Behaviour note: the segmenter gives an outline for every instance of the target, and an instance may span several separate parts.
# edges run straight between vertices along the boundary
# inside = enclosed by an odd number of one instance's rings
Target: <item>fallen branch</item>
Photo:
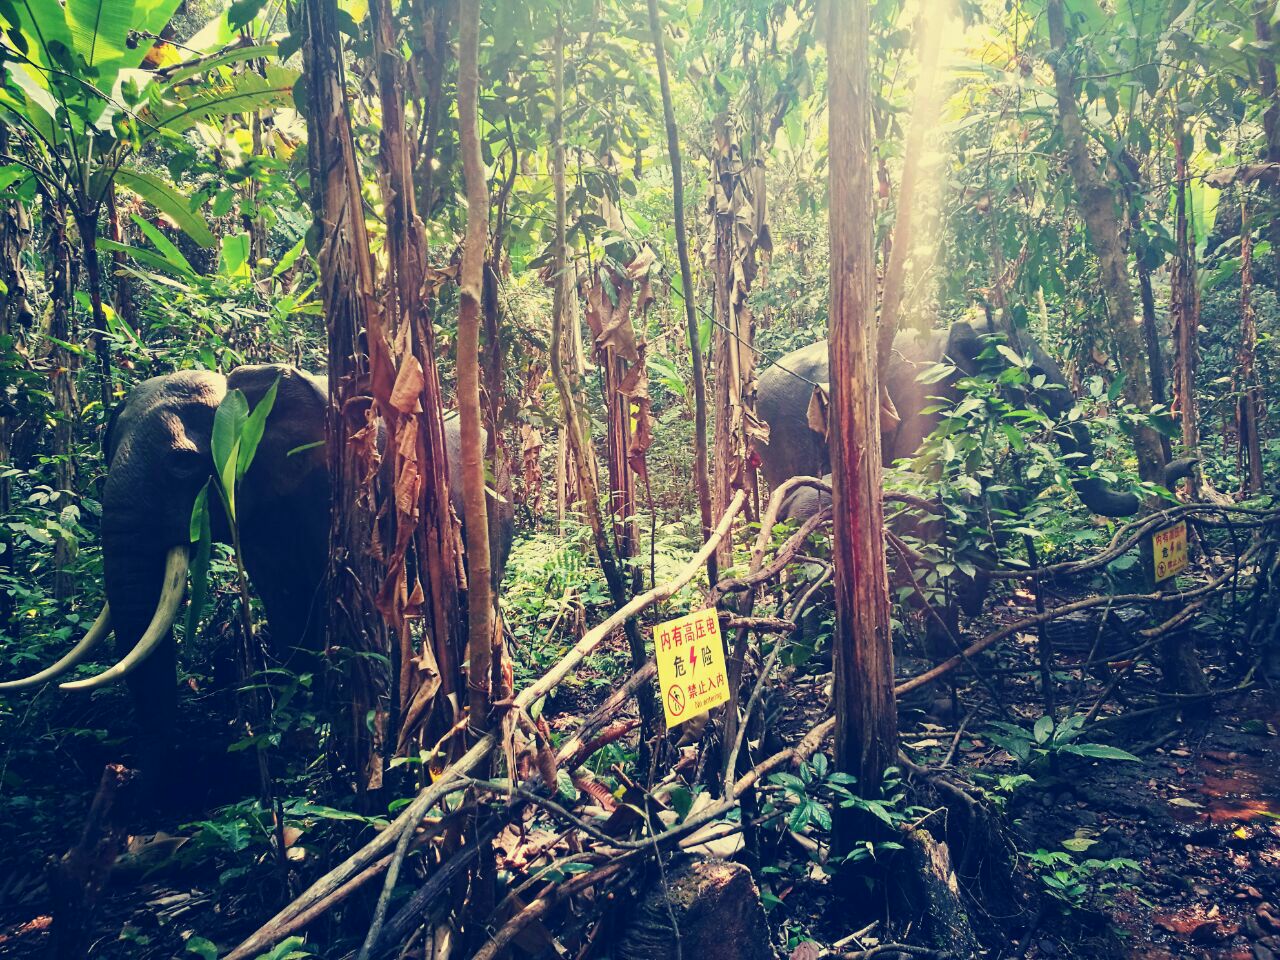
[[[268,949],[281,938],[276,933],[298,915],[333,894],[367,866],[395,846],[399,852],[403,837],[409,836],[429,810],[448,793],[459,788],[455,782],[476,768],[498,745],[497,735],[487,732],[458,759],[442,770],[434,782],[422,790],[395,820],[369,842],[315,882],[233,950],[225,960],[242,960]],[[673,595],[693,579],[730,530],[734,520],[747,501],[745,492],[738,490],[709,539],[672,579],[634,598],[590,631],[543,676],[521,692],[511,704],[515,709],[526,709],[560,683],[616,629],[651,606]]]

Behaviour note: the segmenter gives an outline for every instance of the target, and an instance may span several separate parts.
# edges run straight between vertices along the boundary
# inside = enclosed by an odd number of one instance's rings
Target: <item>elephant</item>
[[[252,409],[277,382],[276,398],[256,454],[240,486],[236,504],[243,561],[265,610],[274,654],[287,664],[302,651],[312,656],[323,648],[326,624],[325,584],[329,558],[330,486],[324,442],[328,400],[327,379],[286,366],[269,364],[236,367],[226,377],[208,370],[186,370],[151,378],[135,386],[109,423],[104,442],[107,473],[102,500],[101,530],[106,599],[103,610],[83,639],[57,663],[28,677],[0,684],[0,693],[41,685],[82,662],[111,631],[115,632],[118,663],[98,675],[62,683],[62,689],[86,691],[124,678],[132,691],[144,768],[164,755],[176,715],[176,653],[171,628],[181,605],[187,578],[191,515],[195,499],[215,470],[210,446],[215,412],[228,391],[242,390]],[[512,540],[513,512],[508,500],[490,497],[495,579],[499,581]],[[457,417],[445,422],[452,504],[461,516],[460,433]],[[228,543],[231,529],[219,505],[210,510],[213,539]]]
[[[901,331],[895,338],[890,361],[880,377],[896,416],[881,417],[883,465],[914,456],[942,419],[939,408],[960,400],[959,379],[976,374],[989,340],[964,321],[931,332]],[[762,474],[773,489],[794,476],[816,476],[831,480],[826,436],[809,426],[810,401],[816,385],[826,386],[829,380],[828,345],[825,339],[793,351],[760,374],[755,412],[769,427],[768,438],[755,443]],[[1061,369],[1037,342],[1027,342],[1031,377],[1044,376],[1045,388],[1035,394],[1047,413],[1061,422],[1076,403]],[[1071,485],[1086,507],[1098,515],[1117,518],[1135,515],[1142,504],[1136,494],[1113,490],[1101,477],[1079,477]],[[809,486],[794,491],[782,505],[780,516],[804,521],[830,502],[828,496]],[[1085,424],[1075,421],[1056,435],[1062,453],[1090,463],[1094,445]],[[955,594],[961,608],[971,617],[981,610],[989,581],[980,569],[974,579],[957,575]],[[939,650],[941,626],[955,636],[955,609],[945,610],[942,625],[931,619],[926,649]],[[920,375],[939,361],[952,364],[956,372],[935,383],[921,383]],[[1188,474],[1196,461],[1189,459],[1171,462],[1164,471],[1169,487]],[[934,529],[917,528],[914,532],[924,538],[938,535]]]

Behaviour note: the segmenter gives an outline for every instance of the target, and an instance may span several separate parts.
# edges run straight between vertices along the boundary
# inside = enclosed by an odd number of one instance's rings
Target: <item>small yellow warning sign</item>
[[[1156,583],[1178,574],[1188,566],[1187,541],[1187,530],[1185,520],[1155,533],[1152,540],[1153,546],[1153,558]]]
[[[729,700],[729,694],[724,646],[715,609],[705,609],[653,627],[653,635],[658,674],[667,726],[672,728]]]

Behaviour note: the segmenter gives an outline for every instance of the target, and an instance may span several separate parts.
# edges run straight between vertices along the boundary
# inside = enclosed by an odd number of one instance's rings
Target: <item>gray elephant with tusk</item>
[[[961,396],[957,381],[980,371],[980,358],[990,342],[967,323],[957,321],[948,328],[923,334],[905,330],[897,335],[888,368],[881,372],[881,382],[892,404],[881,408],[882,459],[885,465],[914,456],[941,420],[939,407],[960,401]],[[810,426],[810,406],[816,384],[825,387],[829,380],[828,343],[821,341],[791,352],[759,376],[756,413],[769,425],[769,440],[756,444],[763,474],[772,488],[795,476],[816,476],[831,481],[826,436]],[[1060,368],[1037,343],[1028,342],[1031,376],[1044,375],[1045,387],[1035,395],[1049,415],[1060,421],[1076,404]],[[1079,477],[1071,485],[1090,511],[1110,518],[1136,515],[1142,503],[1134,493],[1113,490],[1100,477]],[[826,505],[830,497],[807,486],[794,492],[783,505],[782,516],[804,520]],[[1063,453],[1085,463],[1092,461],[1093,442],[1083,423],[1075,422],[1056,436]],[[974,580],[957,575],[956,594],[960,605],[969,615],[977,614],[985,597],[988,579],[980,572]],[[1188,474],[1196,461],[1189,459],[1172,462],[1166,468],[1166,484],[1171,487]],[[919,377],[940,361],[953,365],[956,371],[938,382],[922,383]],[[935,636],[925,639],[928,649],[954,652],[953,638]],[[947,631],[956,634],[956,610],[942,612]],[[932,618],[928,621],[930,633],[937,634],[942,625]],[[928,537],[934,531],[916,530],[917,535]]]
[[[195,497],[214,472],[210,438],[216,409],[228,391],[239,389],[253,408],[278,380],[277,395],[254,459],[241,484],[237,507],[244,562],[266,612],[274,655],[287,663],[295,651],[319,651],[325,639],[330,490],[324,442],[328,400],[326,379],[283,365],[240,366],[225,376],[207,371],[182,371],[150,379],[135,387],[109,426],[104,446],[108,470],[104,491],[101,529],[107,603],[82,641],[56,663],[28,677],[0,684],[0,693],[38,686],[81,664],[114,629],[118,662],[102,673],[60,684],[66,690],[90,690],[124,678],[130,686],[143,739],[144,764],[172,732],[176,709],[176,656],[171,627],[180,611],[187,582],[190,518]],[[495,578],[500,578],[512,537],[513,512],[509,501],[490,498]],[[458,420],[445,422],[453,506],[461,514]],[[213,539],[226,542],[230,531],[219,507],[211,510]]]

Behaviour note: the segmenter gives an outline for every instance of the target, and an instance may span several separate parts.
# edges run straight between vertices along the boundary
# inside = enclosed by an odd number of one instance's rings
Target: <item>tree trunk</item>
[[[307,89],[308,154],[319,247],[317,257],[328,328],[329,416],[325,437],[333,504],[329,548],[327,648],[354,654],[347,659],[354,674],[340,699],[350,707],[348,735],[339,737],[348,769],[356,772],[358,791],[380,788],[390,692],[388,680],[367,652],[390,657],[393,650],[390,631],[376,604],[376,593],[387,577],[385,565],[369,546],[375,541],[378,502],[365,481],[377,434],[377,409],[369,395],[389,395],[396,376],[382,332],[380,305],[374,294],[374,270],[362,203],[360,179],[348,111],[336,0],[307,0],[300,9],[307,38],[303,48]]]
[[[82,260],[85,270],[91,307],[92,337],[99,368],[100,396],[104,420],[110,414],[113,404],[114,389],[112,375],[110,349],[105,312],[103,308],[103,290],[101,264],[97,250],[98,228],[98,210],[94,209],[77,211],[76,220],[82,248]]]
[[[707,457],[705,373],[698,324],[684,213],[684,192],[681,155],[668,74],[662,29],[657,0],[648,0],[647,7],[659,78],[669,159],[673,178],[673,212],[678,259],[680,263],[682,292],[692,367],[694,394],[695,445],[694,450],[694,476],[699,505],[703,541],[709,539],[712,528],[712,503]],[[714,553],[708,560],[708,582],[713,585],[718,581],[718,564]]]
[[[1120,231],[1113,190],[1092,160],[1078,110],[1073,69],[1067,61],[1068,38],[1061,0],[1047,0],[1046,13],[1053,50],[1051,56],[1059,115],[1059,124],[1068,164],[1078,195],[1078,207],[1100,267],[1100,284],[1112,339],[1125,376],[1124,397],[1144,417],[1151,409],[1152,399],[1148,365],[1145,360],[1140,322],[1135,313],[1126,253]],[[1164,458],[1158,432],[1145,424],[1136,426],[1134,440],[1140,476],[1148,482],[1163,483]]]
[[[1264,147],[1264,158],[1267,163],[1280,163],[1280,93],[1278,89],[1275,59],[1271,52],[1272,34],[1271,21],[1274,5],[1267,0],[1254,0],[1254,20],[1258,51],[1257,67],[1260,87],[1265,103],[1263,115]],[[1266,235],[1272,246],[1271,252],[1274,275],[1280,278],[1280,213],[1275,213],[1266,226]]]
[[[714,459],[717,477],[713,491],[713,515],[721,517],[737,489],[751,490],[754,474],[749,465],[751,435],[759,432],[751,406],[750,385],[754,377],[754,324],[748,297],[758,270],[756,249],[765,201],[754,189],[763,186],[763,177],[754,177],[755,165],[744,158],[735,122],[727,113],[716,118],[712,159],[711,219],[714,248],[714,310],[716,325],[713,334],[715,381]],[[728,537],[717,551],[718,565],[724,569],[732,565],[732,541]]]
[[[832,396],[830,410],[836,616],[834,669],[835,766],[855,776],[862,795],[875,797],[885,769],[897,761],[897,725],[885,555],[875,326],[875,268],[872,235],[872,176],[870,160],[869,24],[866,0],[830,4],[829,34],[830,362]],[[845,815],[837,825],[837,848],[846,852],[865,825]]]
[[[1253,280],[1252,263],[1253,247],[1247,200],[1241,200],[1241,328],[1237,378],[1237,431],[1239,446],[1239,463],[1243,493],[1250,495],[1260,492],[1263,484],[1263,468],[1259,427],[1260,390],[1255,367],[1257,338],[1256,316],[1252,301]]]
[[[389,0],[372,0],[370,10],[382,116],[380,152],[386,215],[387,321],[393,343],[399,344],[398,371],[392,393],[375,397],[389,434],[385,447],[393,463],[394,491],[381,491],[385,503],[394,504],[394,547],[386,562],[386,577],[377,603],[398,634],[397,695],[393,705],[396,754],[404,754],[420,730],[433,743],[456,719],[435,709],[439,696],[451,698],[462,691],[460,647],[463,631],[458,604],[462,575],[458,551],[459,531],[450,506],[442,392],[435,359],[437,354],[428,300],[421,294],[427,279],[427,243],[415,199],[413,152],[405,124],[405,70]],[[409,620],[423,619],[425,643],[416,647]],[[418,498],[400,496],[394,492],[418,488]]]
[[[81,416],[74,377],[79,366],[77,354],[60,344],[75,342],[72,327],[72,306],[74,294],[71,245],[67,233],[68,217],[65,205],[57,197],[45,193],[43,207],[45,246],[43,258],[50,301],[50,337],[53,344],[50,356],[53,362],[50,378],[50,390],[54,403],[55,421],[51,440],[57,490],[67,496],[74,496],[76,473],[74,442],[75,426]],[[61,602],[74,594],[74,583],[68,568],[73,557],[72,545],[60,536],[55,544],[54,567],[54,596]]]
[[[487,728],[494,654],[502,639],[495,631],[483,453],[480,392],[479,337],[484,262],[488,237],[488,192],[478,130],[478,100],[479,0],[464,0],[459,10],[459,60],[458,89],[459,141],[468,207],[461,269],[458,329],[457,398],[461,430],[461,466],[468,577],[468,680],[471,727],[478,732]]]
[[[1153,404],[1168,404],[1167,376],[1163,356],[1151,272],[1143,263],[1141,256],[1136,264],[1139,282],[1143,336],[1147,351]],[[1167,437],[1161,434],[1161,445],[1165,461],[1172,459],[1171,445]]]
[[[124,272],[126,257],[123,251],[113,250],[111,254],[111,260],[114,272],[114,308],[118,316],[134,331],[139,332],[131,278]],[[114,180],[107,191],[106,204],[109,234],[111,239],[116,243],[122,244],[126,242],[123,228],[120,218]]]
[[[1173,408],[1180,417],[1184,455],[1197,456],[1199,448],[1198,407],[1196,393],[1196,374],[1199,356],[1199,294],[1196,276],[1195,250],[1196,240],[1187,209],[1188,170],[1183,129],[1175,98],[1173,128],[1175,156],[1175,249],[1171,269],[1171,313],[1174,331]],[[1194,495],[1196,483],[1194,472],[1189,479]]]

